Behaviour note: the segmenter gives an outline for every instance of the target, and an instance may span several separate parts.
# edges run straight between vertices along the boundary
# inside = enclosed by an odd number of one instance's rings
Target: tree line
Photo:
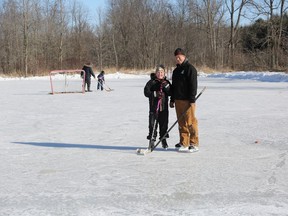
[[[198,67],[216,70],[288,70],[288,18],[287,11],[288,3],[284,0],[161,0],[108,0],[104,12],[97,8],[97,16],[93,18],[91,12],[76,0],[0,0],[0,73],[8,75],[15,74],[27,76],[43,74],[54,69],[66,69],[79,68],[86,62],[92,62],[98,70],[106,69],[123,70],[146,70],[154,68],[157,64],[161,63],[169,67],[175,66],[173,53],[176,47],[184,48],[190,61]]]

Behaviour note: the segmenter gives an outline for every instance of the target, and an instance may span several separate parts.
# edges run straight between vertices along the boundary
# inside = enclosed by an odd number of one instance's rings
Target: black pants
[[[102,80],[98,80],[97,89],[97,90],[101,89],[102,92],[103,90],[103,81]]]
[[[153,132],[153,127],[156,119],[156,127],[153,136],[153,137],[156,141],[157,133],[157,129],[159,124],[159,129],[160,139],[164,136],[167,131],[168,127],[168,117],[169,115],[168,110],[163,110],[165,111],[158,112],[158,117],[157,119],[157,114],[153,112],[149,112],[149,133],[148,137],[151,137]],[[167,133],[166,138],[170,137],[169,136]]]
[[[87,90],[90,91],[91,81],[91,79],[86,79],[85,82],[85,89],[87,84]]]

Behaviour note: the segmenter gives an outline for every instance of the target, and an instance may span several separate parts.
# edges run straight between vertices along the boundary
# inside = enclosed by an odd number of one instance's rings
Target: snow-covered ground
[[[139,156],[134,152],[138,147],[145,148],[148,143],[146,139],[148,128],[148,99],[143,96],[143,88],[149,76],[136,76],[119,74],[107,75],[107,85],[115,90],[82,94],[69,94],[49,95],[50,87],[49,78],[0,79],[0,177],[0,216],[81,216],[104,215],[218,215],[288,215],[288,160],[288,75],[275,73],[280,79],[268,73],[240,72],[235,74],[203,75],[199,77],[199,91],[206,85],[207,89],[197,103],[197,115],[199,123],[200,141],[200,151],[196,153],[179,153],[173,150],[174,144],[178,142],[178,134],[176,126],[171,132],[168,142],[171,148],[167,151],[158,148],[148,156]],[[170,109],[170,126],[175,120],[175,110]],[[96,84],[94,80],[93,85],[94,91]]]

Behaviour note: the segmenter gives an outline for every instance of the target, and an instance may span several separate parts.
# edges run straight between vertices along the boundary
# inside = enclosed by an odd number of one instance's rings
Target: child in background
[[[103,71],[101,71],[99,75],[97,77],[98,81],[97,90],[101,89],[102,92],[104,88],[103,85],[105,83],[105,79],[104,76],[105,72]]]

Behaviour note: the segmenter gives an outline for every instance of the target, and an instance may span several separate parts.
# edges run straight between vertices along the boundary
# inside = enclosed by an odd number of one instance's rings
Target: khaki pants
[[[178,123],[179,127],[180,143],[186,147],[190,145],[191,144],[195,146],[199,146],[198,129],[198,122],[195,116],[195,114],[196,104],[190,105],[189,101],[183,100],[175,100],[175,107],[178,120],[179,119]],[[184,116],[180,119],[179,118],[181,115],[189,106],[191,106],[190,107]]]

